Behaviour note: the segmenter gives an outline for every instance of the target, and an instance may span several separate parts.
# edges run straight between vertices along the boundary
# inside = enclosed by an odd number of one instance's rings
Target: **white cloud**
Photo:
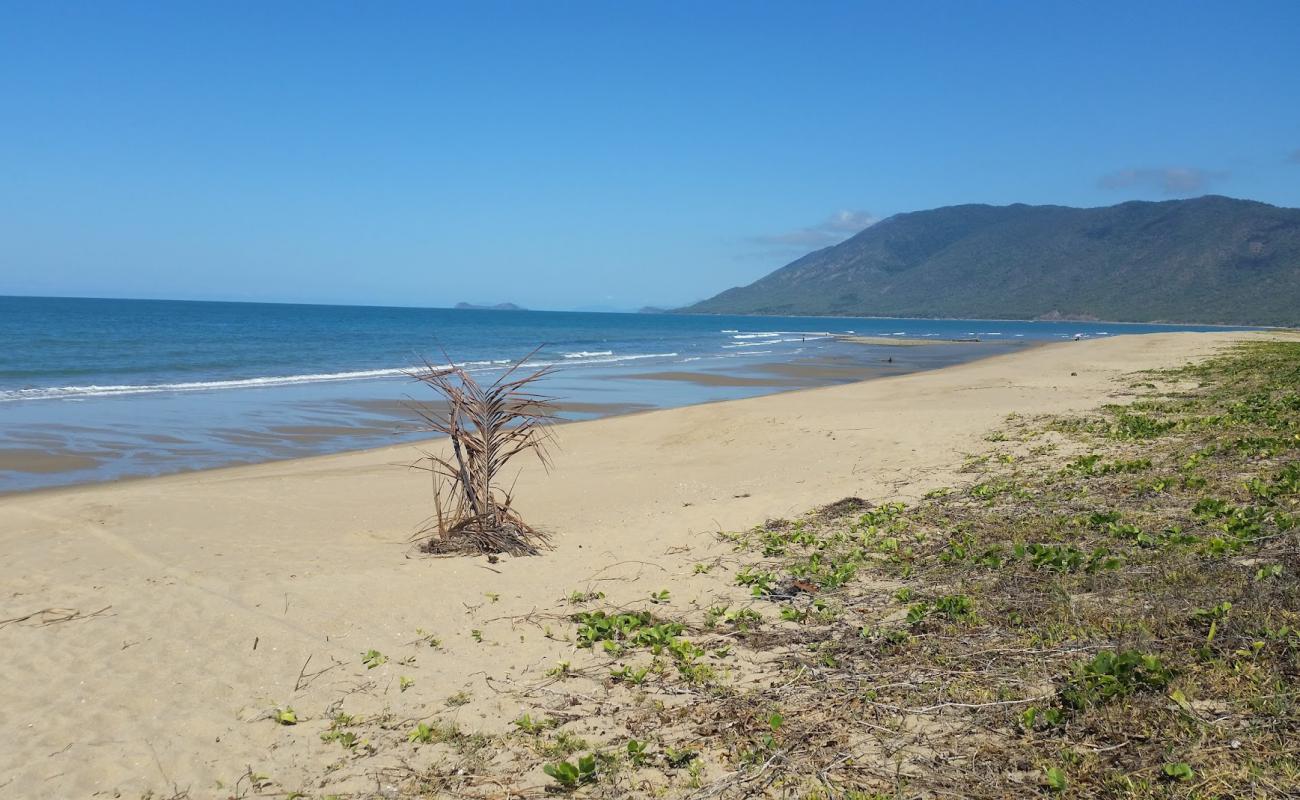
[[[750,237],[750,241],[772,248],[786,248],[815,249],[836,244],[877,222],[878,218],[869,212],[860,210],[840,210],[818,224],[781,233],[762,235]]]

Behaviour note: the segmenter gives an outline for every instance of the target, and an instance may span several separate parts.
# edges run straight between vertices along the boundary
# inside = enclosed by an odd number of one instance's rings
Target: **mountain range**
[[[961,205],[894,215],[838,244],[812,252],[746,286],[733,288],[679,311],[695,313],[1036,319],[1068,318],[1144,322],[1168,322],[1300,326],[1300,210],[1219,196],[1156,202],[1133,201],[1107,207]]]

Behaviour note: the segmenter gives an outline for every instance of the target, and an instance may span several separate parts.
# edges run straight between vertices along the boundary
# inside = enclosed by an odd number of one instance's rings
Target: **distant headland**
[[[682,310],[688,313],[914,317],[1172,322],[1300,326],[1300,210],[1215,195],[1195,199],[1127,203],[1101,208],[965,205],[895,215],[871,226],[839,244],[810,253],[747,286],[733,288]]]
[[[480,305],[463,302],[459,302],[453,308],[457,310],[488,310],[511,311],[523,311],[527,309],[513,303],[507,302],[491,305]]]

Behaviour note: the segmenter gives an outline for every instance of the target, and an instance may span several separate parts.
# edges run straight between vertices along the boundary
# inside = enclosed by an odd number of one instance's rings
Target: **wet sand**
[[[38,449],[8,448],[0,450],[0,471],[8,471],[45,474],[68,471],[87,469],[100,463],[100,459],[68,453],[52,453]]]

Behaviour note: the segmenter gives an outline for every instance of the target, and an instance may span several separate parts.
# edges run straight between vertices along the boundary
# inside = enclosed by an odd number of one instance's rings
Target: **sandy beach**
[[[1054,344],[937,370],[755,398],[600,419],[560,426],[550,474],[529,463],[518,479],[518,506],[529,520],[552,535],[554,549],[537,558],[412,558],[410,538],[431,510],[427,475],[407,468],[420,449],[406,446],[0,498],[3,675],[0,685],[0,797],[228,796],[246,772],[266,777],[268,796],[382,791],[388,771],[419,767],[438,757],[437,749],[383,743],[348,754],[319,737],[333,714],[384,715],[403,731],[415,720],[450,719],[468,731],[502,732],[538,698],[514,690],[537,682],[560,661],[592,657],[547,631],[546,615],[570,613],[564,599],[572,592],[602,591],[611,605],[642,603],[651,592],[670,591],[667,608],[687,613],[738,590],[717,576],[696,574],[693,565],[729,556],[713,533],[748,527],[850,496],[902,501],[962,480],[954,471],[965,456],[988,447],[983,436],[1008,416],[1088,410],[1127,397],[1126,374],[1200,359],[1232,343],[1273,333],[1158,333]],[[299,724],[279,726],[269,715],[292,706]],[[369,668],[361,657],[374,649],[387,661]]]

